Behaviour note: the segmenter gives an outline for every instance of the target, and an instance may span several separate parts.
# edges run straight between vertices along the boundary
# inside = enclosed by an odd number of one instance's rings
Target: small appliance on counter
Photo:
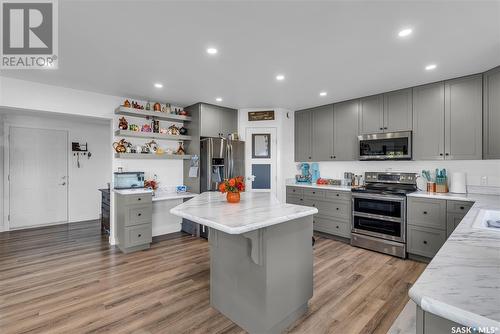
[[[311,183],[310,165],[307,163],[302,163],[298,165],[298,169],[300,169],[301,173],[302,174],[297,174],[295,177],[297,183]]]
[[[464,194],[467,193],[466,182],[466,174],[463,172],[453,172],[451,175],[450,183],[450,187],[449,191],[453,193],[460,193]]]
[[[144,188],[144,182],[145,178],[144,176],[144,172],[114,172],[114,189],[131,189]]]

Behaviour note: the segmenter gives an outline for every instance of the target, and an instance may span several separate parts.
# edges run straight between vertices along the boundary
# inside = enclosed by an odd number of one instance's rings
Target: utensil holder
[[[436,192],[436,183],[434,182],[427,182],[427,192]]]

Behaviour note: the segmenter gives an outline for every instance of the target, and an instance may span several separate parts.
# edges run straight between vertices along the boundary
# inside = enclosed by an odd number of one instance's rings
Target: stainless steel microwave
[[[402,131],[400,132],[394,132],[367,134],[358,136],[359,142],[359,160],[412,160],[412,131]]]

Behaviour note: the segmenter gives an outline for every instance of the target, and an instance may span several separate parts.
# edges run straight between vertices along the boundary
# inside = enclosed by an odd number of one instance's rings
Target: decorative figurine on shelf
[[[129,142],[127,142],[126,147],[126,153],[132,153],[132,149],[133,147],[131,143]]]
[[[158,133],[163,134],[168,134],[168,129],[166,128],[160,128],[160,132]]]
[[[186,129],[183,125],[179,130],[179,134],[182,135],[187,135],[188,132],[187,127]]]
[[[113,145],[114,150],[115,148],[116,153],[124,153],[126,152],[126,148],[128,144],[125,139],[122,139],[118,142],[114,142]]]
[[[167,155],[171,155],[175,153],[174,152],[172,148],[167,148],[165,152]]]
[[[150,152],[149,147],[147,145],[143,145],[141,148],[141,153],[144,154],[149,154]]]
[[[152,130],[150,125],[146,124],[144,124],[141,129],[141,132],[151,132]]]
[[[186,153],[184,148],[183,146],[183,142],[179,142],[179,147],[176,152],[177,155],[184,155]]]
[[[179,115],[186,116],[187,116],[187,111],[186,111],[183,109],[179,111]]]
[[[123,104],[123,107],[130,108],[131,106],[130,101],[127,99],[126,99]]]
[[[177,128],[174,124],[172,125],[168,128],[168,132],[166,132],[170,135],[179,135],[179,128]]]
[[[160,127],[160,125],[159,120],[155,119],[153,119],[151,123],[152,129],[153,129],[153,133],[159,133]]]
[[[160,147],[157,148],[155,153],[158,155],[163,155],[165,152],[165,150]]]
[[[161,112],[166,112],[166,106],[168,105],[164,104],[166,105],[162,105],[161,110]]]
[[[145,109],[145,110],[149,110],[147,111],[151,110],[151,107],[150,102],[147,102]]]
[[[146,145],[149,149],[149,152],[152,153],[156,153],[156,152],[158,148],[158,144],[153,140],[149,141],[151,142],[146,143]]]
[[[156,102],[153,107],[153,110],[159,112],[161,111],[161,107],[160,103]]]
[[[139,132],[140,130],[139,126],[136,124],[131,124],[130,123],[129,128],[130,131]]]
[[[165,112],[167,113],[171,113],[171,105],[170,104],[166,104],[165,109],[166,107]]]
[[[122,130],[127,130],[128,128],[128,123],[125,117],[121,117],[119,120],[119,129]]]

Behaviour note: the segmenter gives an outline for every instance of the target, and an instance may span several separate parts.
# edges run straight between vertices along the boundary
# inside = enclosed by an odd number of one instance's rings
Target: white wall
[[[285,201],[285,183],[287,175],[294,175],[294,164],[289,164],[293,159],[294,150],[293,143],[293,131],[294,125],[293,112],[282,108],[246,108],[239,110],[239,125],[238,130],[241,140],[247,141],[252,139],[250,138],[245,138],[247,128],[277,128],[277,134],[277,196],[280,201]],[[271,121],[255,121],[249,122],[247,113],[251,111],[261,111],[264,110],[275,110],[275,120]]]
[[[101,195],[97,189],[106,187],[111,180],[110,170],[112,165],[111,156],[109,121],[62,115],[47,114],[39,115],[35,112],[29,113],[22,113],[17,110],[5,113],[4,118],[5,127],[15,126],[31,128],[37,128],[63,130],[67,130],[69,134],[69,161],[68,172],[69,176],[68,193],[68,208],[69,222],[99,219]],[[92,154],[91,158],[80,157],[80,168],[77,167],[77,162],[71,151],[71,145],[72,141],[83,143],[87,142],[89,150]],[[2,167],[4,155],[2,154],[0,158]]]

